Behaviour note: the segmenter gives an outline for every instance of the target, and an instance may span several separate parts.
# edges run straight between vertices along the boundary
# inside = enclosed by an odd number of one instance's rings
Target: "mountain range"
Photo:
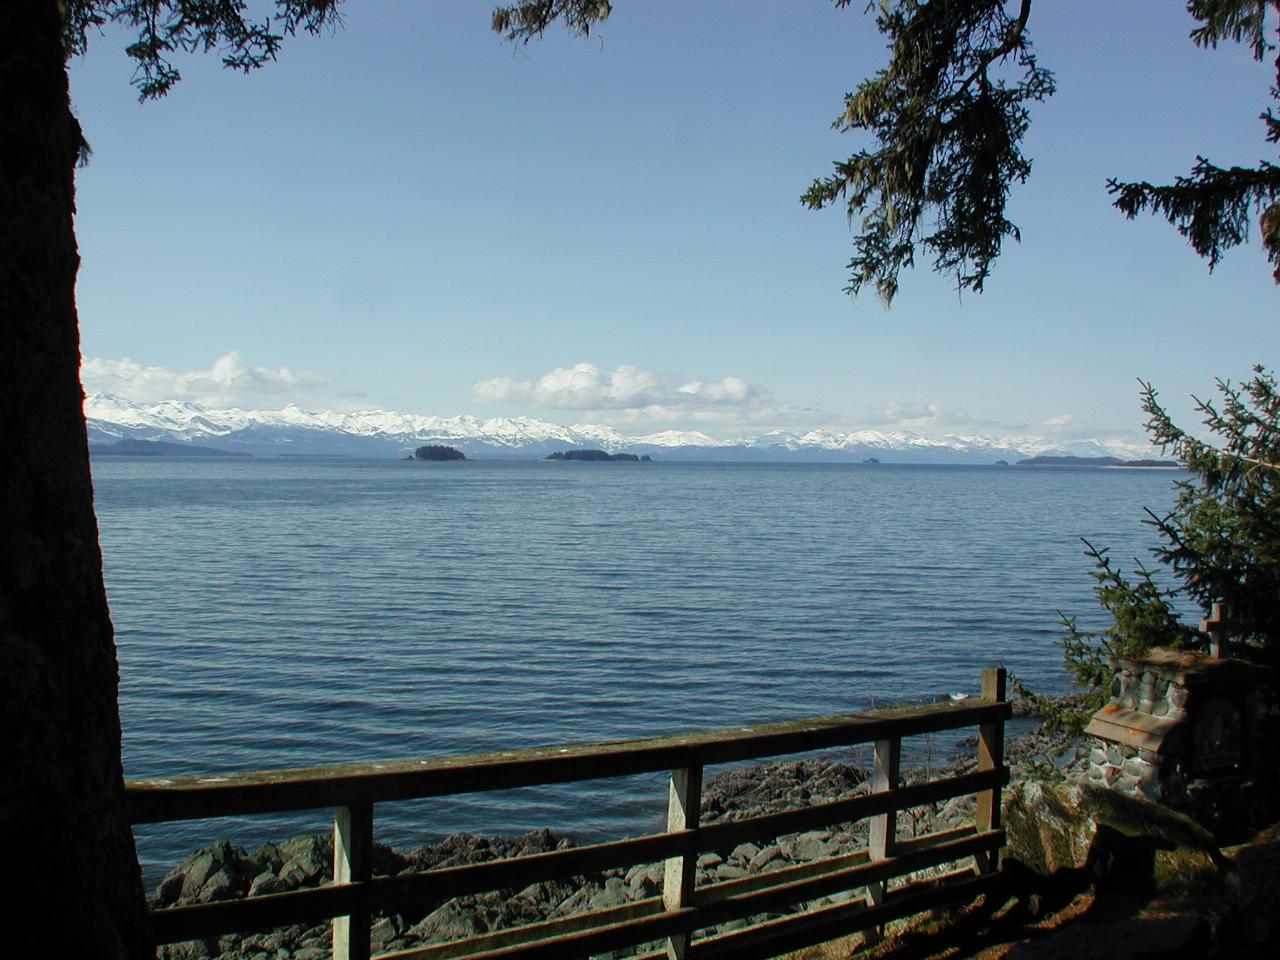
[[[803,432],[771,431],[716,438],[702,432],[672,430],[628,436],[609,426],[586,424],[563,425],[530,417],[427,416],[380,410],[307,412],[293,404],[277,410],[210,409],[194,402],[173,400],[141,404],[113,394],[96,393],[86,399],[85,409],[91,444],[110,444],[126,439],[197,445],[254,456],[310,456],[405,457],[421,444],[443,443],[461,450],[470,458],[534,459],[565,449],[588,448],[649,455],[666,460],[762,461],[767,460],[857,462],[866,459],[904,463],[984,463],[1045,455],[1134,458],[1152,456],[1150,446],[1122,438],[1063,440],[1031,436],[948,435],[933,437],[902,431],[816,429]]]

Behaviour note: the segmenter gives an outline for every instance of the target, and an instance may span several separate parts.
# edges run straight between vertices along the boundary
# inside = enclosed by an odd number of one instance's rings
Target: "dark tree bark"
[[[144,895],[132,835],[124,816],[115,648],[105,594],[89,470],[74,290],[79,260],[74,233],[74,172],[84,141],[70,109],[59,6],[54,0],[4,0],[0,34],[0,437],[5,447],[0,468],[0,827],[11,893],[6,894],[3,950],[6,956],[146,957]],[[54,910],[55,922],[39,919],[47,908]]]

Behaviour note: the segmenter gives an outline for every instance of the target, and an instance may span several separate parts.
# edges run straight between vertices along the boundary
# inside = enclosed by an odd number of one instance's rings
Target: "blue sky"
[[[1056,72],[1060,92],[1036,111],[1027,143],[1034,173],[1010,202],[1024,242],[1007,247],[983,295],[957,296],[953,282],[922,267],[905,276],[892,310],[842,294],[851,243],[842,212],[804,210],[798,195],[858,143],[830,129],[845,92],[886,58],[871,19],[825,2],[619,0],[610,22],[585,42],[557,31],[528,46],[507,45],[488,29],[489,2],[351,3],[338,33],[288,42],[278,63],[247,77],[222,70],[213,56],[179,61],[185,79],[160,103],[137,104],[122,34],[100,36],[72,67],[73,103],[95,154],[78,178],[79,298],[86,385],[146,400],[173,395],[217,406],[381,407],[425,414],[525,415],[638,429],[695,428],[721,435],[773,427],[906,428],[923,433],[1125,434],[1140,428],[1136,377],[1154,380],[1175,411],[1190,420],[1188,393],[1210,394],[1215,376],[1244,377],[1254,362],[1275,364],[1280,343],[1280,296],[1257,240],[1232,252],[1212,275],[1163,220],[1127,221],[1108,203],[1106,177],[1169,181],[1202,153],[1223,165],[1274,158],[1259,121],[1271,73],[1237,47],[1201,52],[1186,39],[1192,21],[1173,3],[1101,0],[1035,4],[1030,30],[1043,64]]]

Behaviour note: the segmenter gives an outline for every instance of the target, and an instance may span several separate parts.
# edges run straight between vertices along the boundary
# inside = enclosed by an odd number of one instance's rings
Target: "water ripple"
[[[1150,471],[764,465],[333,462],[203,462],[95,460],[95,491],[119,653],[126,770],[130,776],[177,775],[631,737],[853,710],[975,689],[980,667],[999,660],[1042,688],[1060,685],[1057,609],[1080,614],[1082,626],[1099,621],[1079,536],[1112,546],[1117,559],[1144,555],[1153,540],[1140,508],[1165,509],[1172,501],[1171,474]],[[625,797],[604,782],[378,808],[379,839],[404,845],[459,829],[512,830],[555,824],[585,835],[622,835],[650,828],[661,804],[661,778],[639,778]],[[324,826],[321,814],[140,829],[139,843],[150,881],[161,864],[224,832],[246,842]]]

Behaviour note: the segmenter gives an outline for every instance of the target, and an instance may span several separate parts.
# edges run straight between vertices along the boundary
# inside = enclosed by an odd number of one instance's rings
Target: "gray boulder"
[[[1005,855],[1045,878],[1076,872],[1098,881],[1116,873],[1129,887],[1139,887],[1156,894],[1208,892],[1221,888],[1225,861],[1211,834],[1190,818],[1158,803],[1081,783],[1053,784],[1032,780],[1013,784],[1005,795],[1002,813],[1008,840]]]

